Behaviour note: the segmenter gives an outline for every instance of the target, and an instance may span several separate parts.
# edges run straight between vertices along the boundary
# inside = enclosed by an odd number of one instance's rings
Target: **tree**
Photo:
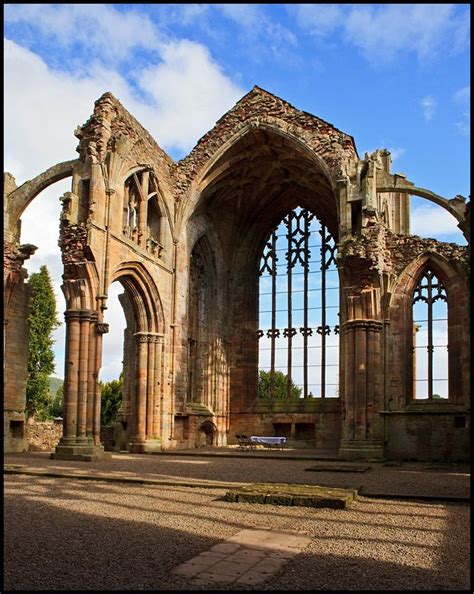
[[[55,369],[52,332],[61,325],[57,316],[56,301],[52,282],[47,266],[41,266],[39,272],[31,274],[28,284],[30,291],[30,313],[28,318],[29,326],[28,369],[26,395],[26,410],[28,416],[38,415],[44,416],[51,399],[49,387],[49,377]]]
[[[123,390],[123,375],[121,372],[119,379],[106,382],[100,382],[101,396],[101,425],[108,425],[115,422],[117,414],[122,402]]]
[[[57,390],[54,397],[52,397],[51,401],[48,408],[48,416],[51,418],[62,417],[64,413],[64,383],[62,383]]]
[[[280,371],[274,371],[274,399],[282,400],[288,398],[288,376]],[[271,399],[271,372],[269,371],[260,370],[259,374],[258,389],[258,397],[262,399]],[[302,393],[302,389],[300,388],[291,381],[291,394],[290,399],[299,399]]]

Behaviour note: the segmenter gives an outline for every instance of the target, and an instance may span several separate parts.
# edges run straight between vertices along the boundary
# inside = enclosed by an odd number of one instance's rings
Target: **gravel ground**
[[[414,495],[444,497],[470,497],[470,469],[468,464],[455,464],[433,465],[421,463],[405,463],[398,467],[388,467],[378,463],[370,463],[371,470],[363,473],[346,473],[321,471],[311,472],[305,469],[318,464],[327,464],[328,462],[311,459],[297,460],[245,457],[219,457],[192,455],[145,455],[113,454],[111,460],[89,463],[50,460],[48,453],[30,453],[4,456],[4,463],[26,466],[45,470],[64,471],[85,474],[100,472],[111,476],[141,476],[153,479],[173,480],[178,479],[195,479],[234,482],[282,482],[350,488],[362,488],[362,494]],[[276,454],[267,452],[270,456]]]
[[[245,528],[294,530],[311,538],[311,544],[274,576],[261,590],[468,590],[470,576],[469,507],[465,504],[378,500],[362,497],[346,510],[314,509],[225,502],[221,500],[223,489],[147,486],[6,474],[4,484],[5,505],[4,579],[6,590],[179,590],[200,589],[169,573],[174,567]]]
[[[186,590],[199,588],[169,573],[174,567],[246,528],[294,530],[311,538],[311,544],[258,590],[470,590],[469,505],[464,503],[428,502],[416,500],[382,500],[363,496],[346,510],[316,509],[222,502],[223,489],[157,485],[153,486],[18,475],[4,475],[4,584],[6,590]],[[404,464],[399,469],[375,465],[366,473],[305,472],[305,468],[317,462],[305,460],[269,460],[236,458],[118,455],[108,462],[76,463],[49,460],[46,454],[5,455],[5,463],[91,474],[100,471],[115,476],[182,477],[245,482],[261,481],[353,486],[363,484],[375,491],[462,496],[469,493],[469,478],[467,465],[442,466],[442,470],[426,469],[424,464]]]

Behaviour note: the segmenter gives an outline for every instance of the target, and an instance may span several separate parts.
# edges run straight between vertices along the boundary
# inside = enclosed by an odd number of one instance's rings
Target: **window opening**
[[[421,398],[436,399],[448,397],[448,384],[447,371],[448,367],[447,298],[445,287],[432,270],[428,269],[421,276],[415,288],[413,296],[413,323],[414,389],[414,398]]]
[[[305,398],[314,396],[325,397],[337,397],[338,379],[339,335],[339,280],[336,262],[336,248],[334,240],[326,228],[309,209],[298,207],[290,212],[272,232],[265,245],[260,262],[259,305],[259,356],[260,382],[264,376],[268,381],[268,397],[273,398],[294,398],[297,394]],[[286,382],[285,390],[281,388],[282,380]]]

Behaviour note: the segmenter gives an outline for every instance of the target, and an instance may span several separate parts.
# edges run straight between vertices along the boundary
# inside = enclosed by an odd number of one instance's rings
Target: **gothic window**
[[[162,215],[159,203],[157,183],[152,171],[144,170],[130,176],[125,183],[123,209],[123,235],[141,246],[153,255],[160,257],[163,248],[161,244],[162,239],[161,235]]]
[[[429,267],[421,275],[414,290],[413,297],[413,371],[414,375],[413,396],[418,399],[436,399],[448,397],[448,330],[447,297],[445,288],[441,281]]]
[[[270,398],[319,397],[338,397],[339,325],[339,281],[336,263],[336,248],[334,240],[326,228],[310,210],[299,207],[289,213],[268,237],[260,262],[259,303],[259,358],[260,380],[268,379],[268,394]],[[286,385],[282,389],[282,380]]]

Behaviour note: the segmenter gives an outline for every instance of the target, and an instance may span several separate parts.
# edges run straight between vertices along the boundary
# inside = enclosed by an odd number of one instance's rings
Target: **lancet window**
[[[445,287],[441,281],[429,267],[420,277],[413,292],[413,346],[414,368],[414,381],[413,392],[414,398],[423,399],[436,399],[448,397],[448,330],[447,297]]]
[[[160,257],[162,250],[162,215],[159,201],[157,184],[152,171],[144,170],[131,175],[125,183],[123,209],[123,235],[152,254]]]
[[[298,207],[288,214],[269,236],[260,260],[259,307],[259,358],[260,382],[264,378],[268,379],[269,398],[322,397],[334,397],[338,396],[339,326],[339,279],[336,264],[336,248],[334,240],[325,226],[309,209]]]

